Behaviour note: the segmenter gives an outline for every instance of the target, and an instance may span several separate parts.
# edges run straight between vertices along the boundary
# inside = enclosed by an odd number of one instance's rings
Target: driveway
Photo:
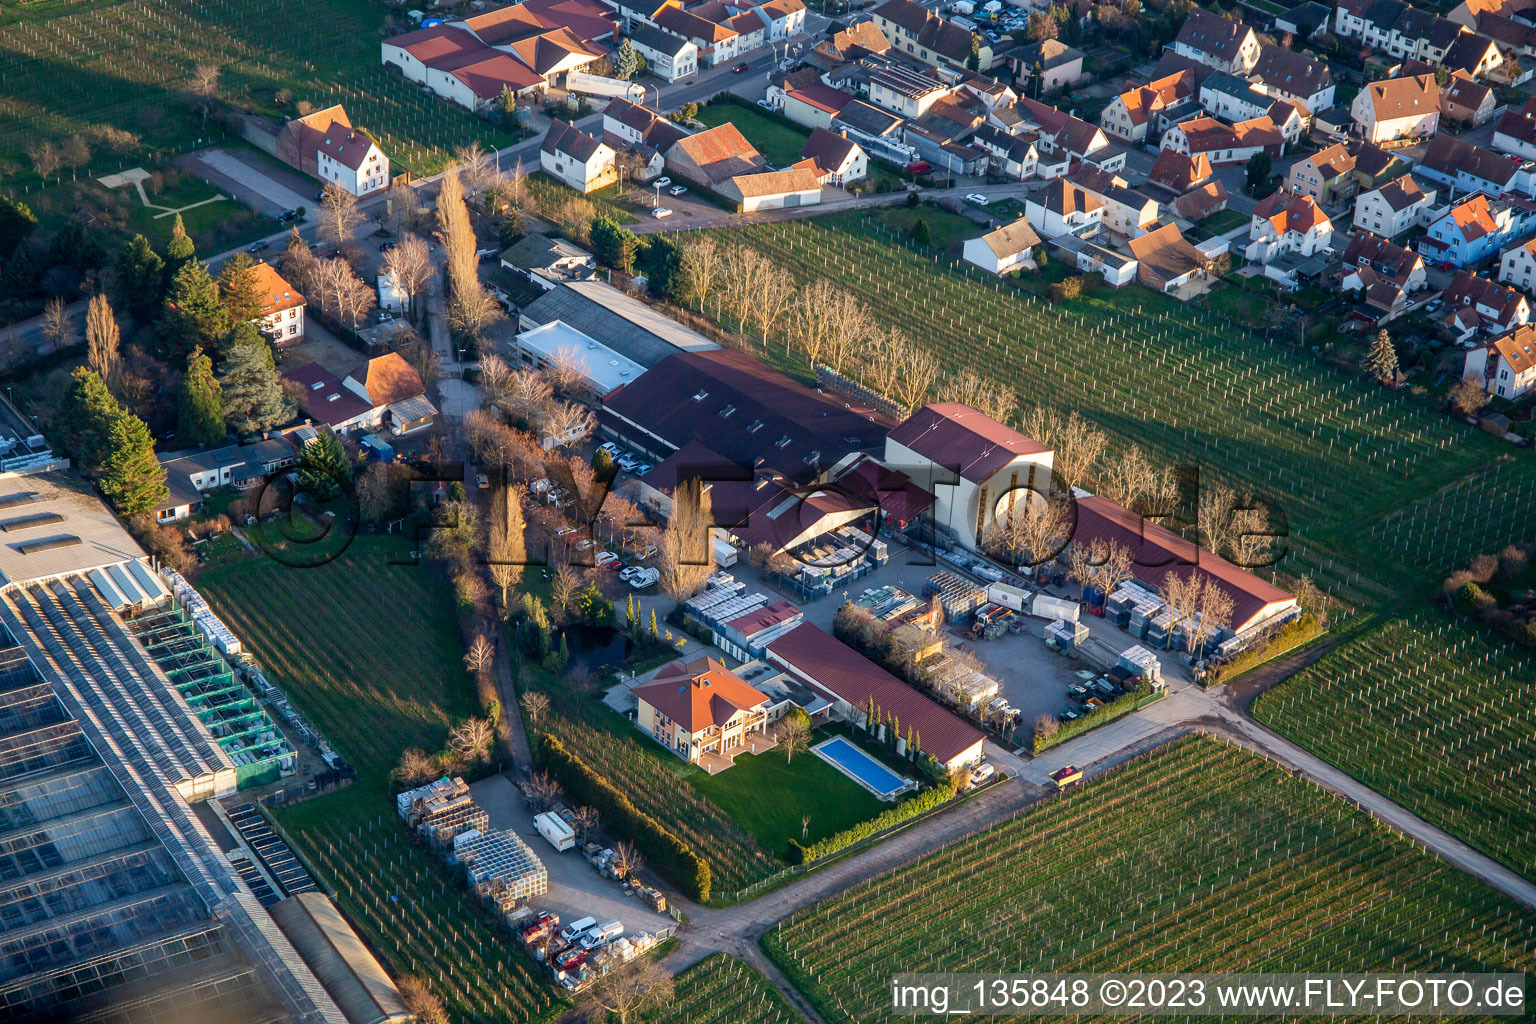
[[[212,172],[232,182],[239,197],[266,213],[275,214],[296,208],[314,206],[314,200],[303,195],[231,153],[221,149],[210,149],[193,154],[196,162],[206,167]]]

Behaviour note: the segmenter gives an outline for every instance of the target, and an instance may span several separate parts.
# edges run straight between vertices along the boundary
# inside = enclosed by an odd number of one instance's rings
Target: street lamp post
[[[654,184],[655,194],[655,198],[653,208],[659,208],[659,192],[661,185],[659,180]]]

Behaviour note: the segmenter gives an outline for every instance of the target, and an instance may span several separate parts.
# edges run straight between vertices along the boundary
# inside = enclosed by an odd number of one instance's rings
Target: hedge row
[[[1219,671],[1206,685],[1229,681],[1239,675],[1275,658],[1285,654],[1312,641],[1327,631],[1312,615],[1306,614],[1282,627],[1267,642],[1239,653],[1220,667]]]
[[[638,810],[626,796],[572,753],[555,736],[543,735],[538,742],[538,760],[573,800],[596,809],[608,827],[630,839],[650,864],[674,883],[686,895],[699,902],[706,902],[710,894],[711,881],[709,864],[690,847],[650,816]]]
[[[1151,691],[1149,686],[1143,684],[1137,689],[1116,698],[1095,711],[1075,720],[1060,722],[1056,732],[1045,738],[1037,732],[1033,740],[1032,751],[1035,755],[1076,736],[1137,710],[1151,702]]]
[[[792,864],[812,863],[938,807],[952,799],[957,790],[946,781],[920,793],[873,817],[806,847],[790,839],[789,859]]]

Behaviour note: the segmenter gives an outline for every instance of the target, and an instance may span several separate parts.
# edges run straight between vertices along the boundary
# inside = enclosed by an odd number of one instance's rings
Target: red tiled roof
[[[816,688],[862,710],[872,698],[879,711],[897,717],[904,736],[908,725],[921,737],[921,750],[934,755],[940,762],[949,763],[982,744],[983,734],[926,696],[811,623],[803,623],[768,646],[769,660],[792,671]]]
[[[721,663],[710,657],[688,662],[675,662],[661,669],[651,682],[633,689],[635,696],[680,725],[689,733],[699,733],[711,727],[723,726],[738,712],[749,710],[767,702],[769,698],[748,684]]]

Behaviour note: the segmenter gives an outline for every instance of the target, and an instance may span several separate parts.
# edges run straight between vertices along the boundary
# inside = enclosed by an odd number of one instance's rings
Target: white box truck
[[[1032,599],[1032,595],[1028,591],[1002,583],[993,583],[987,587],[987,601],[1009,609],[1016,612],[1026,612]]]
[[[575,832],[568,823],[552,812],[544,812],[534,818],[535,826],[542,836],[560,853],[573,848],[576,844]]]
[[[714,560],[718,566],[723,567],[734,565],[737,560],[737,552],[735,547],[720,537],[714,536],[711,541]]]
[[[1030,614],[1051,620],[1060,620],[1075,623],[1079,620],[1080,608],[1078,602],[1067,599],[1053,597],[1043,593],[1034,595]]]

